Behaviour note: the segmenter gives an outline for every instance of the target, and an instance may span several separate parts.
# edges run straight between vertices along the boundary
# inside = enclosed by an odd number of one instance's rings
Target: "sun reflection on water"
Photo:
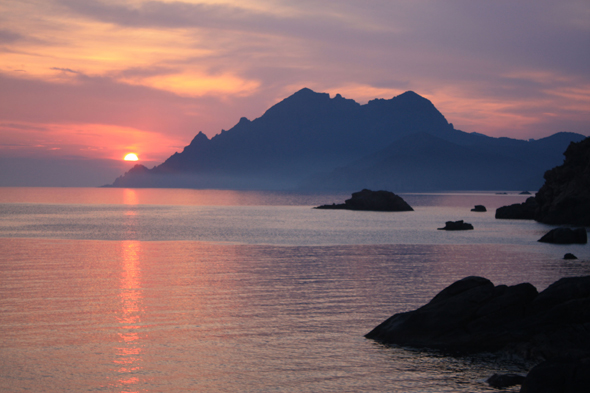
[[[114,361],[118,375],[117,387],[122,388],[121,392],[139,392],[133,388],[141,381],[137,375],[142,369],[143,340],[146,336],[140,333],[142,326],[142,298],[140,258],[141,243],[137,241],[123,241],[122,246],[122,260],[123,264],[120,281],[120,291],[121,311],[117,318],[119,325],[117,333],[119,337],[116,349],[116,357]]]

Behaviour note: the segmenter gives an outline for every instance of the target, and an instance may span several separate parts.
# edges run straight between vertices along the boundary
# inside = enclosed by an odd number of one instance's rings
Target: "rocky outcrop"
[[[565,260],[573,260],[578,259],[574,254],[570,253],[566,253],[563,258]]]
[[[530,197],[523,203],[510,205],[501,207],[496,210],[495,219],[529,219],[531,220],[535,218],[535,213],[539,206],[535,198],[536,197]]]
[[[517,374],[495,374],[486,380],[489,385],[495,388],[500,389],[504,389],[511,386],[520,385],[524,382],[525,376]]]
[[[557,392],[566,393],[585,393],[590,391],[590,357],[586,357],[579,359],[562,359],[550,360],[543,362],[532,368],[522,383],[521,393],[553,393]]]
[[[383,343],[422,348],[438,349],[457,354],[502,351],[521,356],[530,360],[545,360],[563,357],[576,358],[590,355],[590,336],[588,332],[590,325],[590,276],[560,279],[539,294],[532,284],[525,283],[512,286],[501,285],[495,286],[485,278],[472,276],[457,281],[439,293],[427,304],[416,310],[393,315],[368,333],[366,337]]]
[[[539,205],[534,218],[540,222],[555,225],[566,224],[586,226],[590,226],[590,137],[578,142],[572,142],[564,153],[565,157],[564,163],[546,172],[544,176],[546,182],[537,193],[535,198]]]
[[[388,191],[372,191],[364,188],[362,191],[353,193],[351,198],[346,200],[344,204],[340,204],[324,205],[316,207],[316,209],[339,209],[352,210],[375,211],[385,211],[389,212],[396,211],[413,211],[413,208],[403,200],[400,196]]]
[[[441,228],[436,228],[439,230],[452,230],[450,231],[459,230],[472,230],[474,229],[473,225],[469,223],[465,223],[462,219],[458,221],[448,221],[445,223],[445,227]]]
[[[537,241],[541,242],[559,244],[587,244],[587,233],[585,228],[578,228],[574,229],[565,227],[563,228],[557,228],[553,229],[546,234]]]
[[[487,212],[487,210],[485,206],[483,205],[475,205],[473,209],[471,209],[471,211],[476,212]]]

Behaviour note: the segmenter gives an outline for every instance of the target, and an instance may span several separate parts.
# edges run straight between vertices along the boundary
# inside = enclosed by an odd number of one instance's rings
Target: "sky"
[[[188,144],[200,130],[210,137],[234,126],[241,117],[258,118],[271,106],[304,87],[333,96],[339,94],[363,104],[374,98],[391,98],[411,89],[430,100],[457,129],[499,137],[539,139],[564,130],[590,136],[590,1],[502,0],[327,0],[323,1],[249,0],[1,0],[0,5],[0,186],[94,186],[110,183],[135,163],[122,161],[126,153],[135,152],[144,166],[153,167]]]

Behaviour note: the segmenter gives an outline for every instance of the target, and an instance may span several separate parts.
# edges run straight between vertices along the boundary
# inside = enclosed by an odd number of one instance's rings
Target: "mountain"
[[[334,97],[305,88],[268,109],[261,117],[254,120],[243,118],[232,128],[211,138],[200,132],[182,152],[174,154],[163,163],[151,169],[138,165],[111,184],[116,187],[172,187],[195,188],[343,190],[362,188],[384,188],[398,191],[417,190],[485,189],[534,189],[527,185],[541,184],[544,171],[560,162],[562,152],[570,141],[583,139],[579,134],[562,133],[552,136],[550,141],[525,141],[506,138],[494,138],[474,133],[470,134],[454,129],[430,101],[413,92],[409,91],[391,99],[376,99],[362,105],[338,95]],[[471,181],[479,175],[479,182]]]
[[[542,183],[542,175],[549,166],[562,160],[561,154],[557,154],[556,147],[568,146],[571,140],[578,140],[578,134],[561,133],[537,141],[499,140],[492,137],[490,142],[485,138],[468,144],[464,139],[462,144],[456,143],[425,133],[416,133],[401,138],[385,148],[343,167],[337,168],[328,175],[315,178],[306,184],[309,189],[332,190],[367,188],[378,189],[392,189],[400,191],[475,190],[537,190]]]

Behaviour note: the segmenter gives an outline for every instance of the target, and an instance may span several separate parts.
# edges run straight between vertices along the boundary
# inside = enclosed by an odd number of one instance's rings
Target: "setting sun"
[[[124,158],[125,161],[138,161],[138,156],[134,153],[128,153]]]

